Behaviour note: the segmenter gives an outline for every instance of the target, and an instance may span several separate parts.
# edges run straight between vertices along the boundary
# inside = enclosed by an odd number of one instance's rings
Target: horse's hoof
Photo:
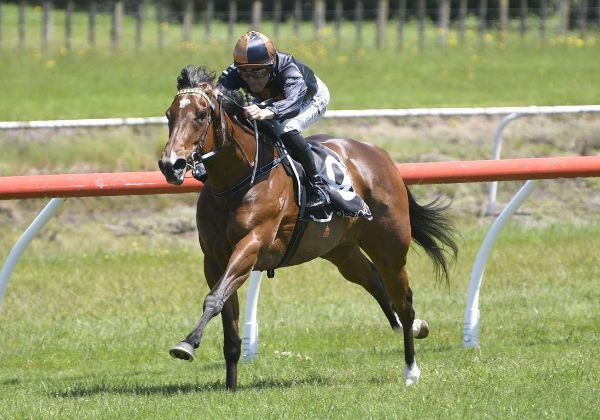
[[[168,351],[173,358],[185,360],[192,362],[195,356],[195,350],[192,345],[186,342],[182,341],[177,344]]]
[[[421,374],[420,370],[415,362],[411,366],[405,365],[405,368],[403,373],[404,379],[406,385],[409,386],[413,385],[417,383],[419,379]]]
[[[424,320],[415,319],[413,323],[413,335],[415,339],[422,339],[426,338],[429,334],[429,327],[428,323]]]

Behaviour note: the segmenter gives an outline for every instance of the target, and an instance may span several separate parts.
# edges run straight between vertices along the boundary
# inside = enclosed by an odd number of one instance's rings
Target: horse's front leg
[[[170,349],[170,354],[175,358],[192,361],[195,356],[195,349],[199,347],[204,329],[210,320],[218,314],[222,312],[224,332],[224,353],[227,371],[226,385],[230,389],[235,389],[237,380],[237,365],[241,351],[241,343],[238,324],[239,316],[239,306],[236,291],[249,276],[256,262],[258,246],[253,243],[244,244],[238,244],[231,257],[224,273],[205,298],[203,308],[203,313],[197,326],[184,340]],[[206,267],[207,261],[205,259],[205,272],[208,282],[210,270]]]

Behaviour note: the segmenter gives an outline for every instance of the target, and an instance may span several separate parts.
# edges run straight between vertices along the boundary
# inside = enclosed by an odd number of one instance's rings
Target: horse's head
[[[169,183],[178,185],[183,183],[185,174],[194,164],[211,158],[216,153],[218,129],[214,128],[216,101],[213,97],[213,82],[216,74],[202,66],[198,67],[185,66],[177,80],[177,93],[172,103],[165,113],[168,120],[169,139],[163,151],[158,164],[161,171]]]

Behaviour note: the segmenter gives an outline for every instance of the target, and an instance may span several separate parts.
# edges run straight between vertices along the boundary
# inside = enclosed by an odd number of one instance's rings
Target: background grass
[[[409,267],[417,315],[432,324],[431,336],[415,345],[423,378],[411,389],[402,384],[402,340],[390,329],[372,297],[344,281],[330,264],[320,261],[278,271],[275,279],[263,281],[259,306],[260,356],[254,363],[240,364],[239,393],[225,392],[221,323],[216,319],[209,324],[193,365],[170,359],[166,351],[189,332],[198,320],[206,287],[193,223],[195,195],[70,199],[31,245],[14,273],[3,304],[0,325],[0,418],[328,418],[596,418],[600,412],[598,347],[600,339],[600,267],[598,260],[600,184],[597,179],[544,181],[498,240],[487,266],[481,296],[481,349],[462,349],[462,323],[472,262],[492,220],[481,217],[486,197],[485,184],[412,187],[422,202],[441,194],[454,200],[451,212],[460,230],[460,255],[447,286],[434,282],[430,263],[420,252],[410,252]],[[284,50],[295,51],[328,83],[333,95],[331,109],[368,108],[517,105],[563,105],[599,103],[598,49],[591,43],[550,43],[543,49],[535,38],[516,43],[513,37],[500,49],[491,37],[483,47],[473,40],[465,46],[416,52],[408,39],[405,50],[340,49],[328,38],[319,46],[283,36],[277,42]],[[80,47],[70,52],[0,50],[0,120],[159,116],[171,101],[180,68],[189,63],[205,63],[218,70],[229,63],[232,45],[218,40],[212,45],[188,45],[160,52],[150,47],[116,52]],[[0,175],[102,171],[153,170],[166,138],[166,127],[0,131]],[[382,145],[398,162],[488,158],[499,117],[324,120],[308,131],[358,138]],[[523,117],[505,130],[505,157],[598,154],[600,122],[596,116]],[[0,201],[0,258],[3,262],[12,246],[46,200]],[[501,183],[498,200],[505,203],[522,183]],[[242,303],[247,289],[240,288]]]
[[[600,76],[596,70],[600,55],[599,48],[577,48],[559,47],[543,50],[531,45],[518,45],[503,51],[495,49],[438,51],[430,50],[420,53],[385,50],[377,53],[348,51],[328,50],[321,56],[310,55],[299,48],[287,48],[282,41],[282,50],[298,50],[297,57],[310,65],[327,84],[332,94],[330,109],[445,107],[596,104],[600,95]],[[47,61],[27,54],[8,52],[0,55],[0,88],[3,92],[0,114],[3,120],[23,120],[152,116],[161,115],[166,108],[165,99],[173,95],[180,70],[186,64],[204,64],[219,72],[230,63],[230,45],[220,44],[184,52],[128,51],[117,55],[104,52],[86,52],[79,55],[60,56]]]
[[[504,42],[498,43],[497,33],[488,32],[482,42],[476,30],[468,29],[463,43],[458,43],[456,31],[451,31],[447,48],[437,46],[438,34],[434,26],[427,26],[426,46],[422,52],[418,51],[417,24],[411,21],[406,27],[403,48],[396,43],[396,22],[389,22],[386,45],[381,49],[374,48],[375,26],[367,23],[363,29],[363,41],[358,45],[352,22],[344,22],[339,40],[330,25],[316,38],[309,22],[301,27],[302,40],[292,35],[292,22],[285,22],[275,40],[279,49],[290,52],[313,68],[333,92],[330,109],[499,106],[520,105],[572,105],[597,103],[600,96],[600,77],[597,67],[600,56],[596,33],[591,31],[584,35],[552,36],[550,28],[543,44],[533,31],[522,40],[516,29],[508,31]],[[201,27],[195,27],[191,42],[182,43],[176,39],[182,32],[178,25],[169,25],[166,47],[161,50],[153,42],[156,32],[151,25],[146,30],[142,49],[127,43],[115,50],[103,41],[109,34],[108,27],[98,31],[98,44],[94,47],[86,46],[87,30],[85,16],[77,13],[73,31],[73,47],[68,51],[63,45],[60,12],[56,12],[54,41],[47,50],[41,50],[39,44],[38,9],[29,12],[32,18],[28,28],[37,32],[28,34],[25,49],[17,48],[17,8],[9,4],[3,8],[3,43],[0,52],[0,88],[3,93],[0,109],[0,120],[21,120],[152,116],[161,115],[166,107],[164,100],[174,93],[177,75],[185,64],[204,64],[218,72],[230,64],[235,39],[229,39],[227,24],[214,22],[210,41],[206,41]],[[128,16],[124,23],[124,32],[133,31],[135,22]],[[233,33],[242,34],[249,28],[239,23]],[[274,36],[273,26],[265,22],[263,31]],[[469,20],[469,28],[476,28],[476,22]],[[123,37],[131,42],[135,36]]]

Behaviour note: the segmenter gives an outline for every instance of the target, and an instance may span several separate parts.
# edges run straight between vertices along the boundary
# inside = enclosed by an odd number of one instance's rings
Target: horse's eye
[[[205,110],[200,110],[196,115],[196,120],[201,123],[202,122],[203,122],[206,117],[207,113],[207,111]]]
[[[168,108],[165,113],[165,116],[170,120],[172,116],[172,113],[170,108]]]

